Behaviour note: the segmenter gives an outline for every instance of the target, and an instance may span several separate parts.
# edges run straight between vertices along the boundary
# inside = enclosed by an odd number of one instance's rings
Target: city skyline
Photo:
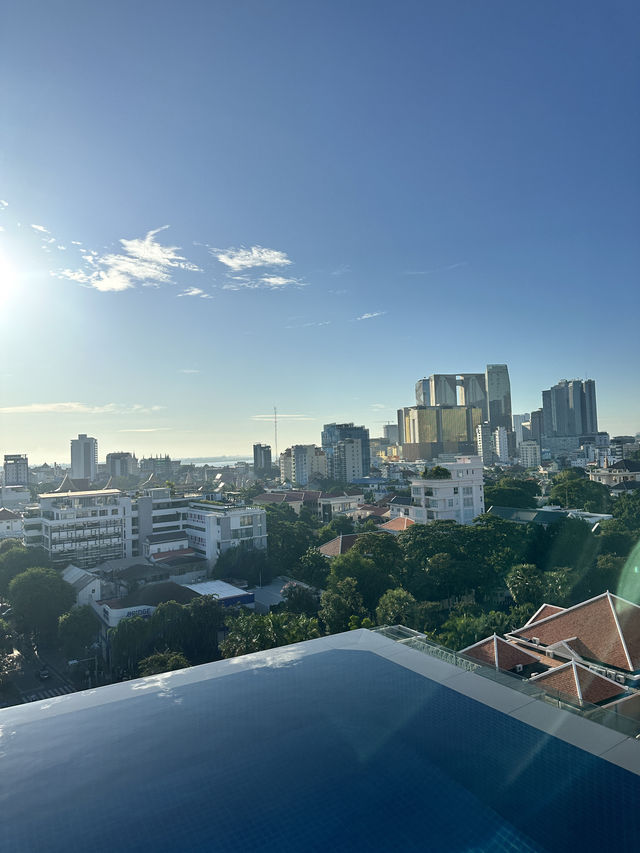
[[[509,364],[513,413],[537,410],[542,392],[564,378],[593,378],[598,386],[598,426],[614,435],[640,431],[635,316],[639,307],[640,136],[634,68],[640,8],[587,8],[575,1],[509,7],[496,0],[467,8],[407,1],[398,8],[361,2],[300,7],[297,3],[189,4],[177,18],[162,3],[154,9],[152,38],[147,7],[118,1],[101,8],[69,3],[63,15],[49,3],[15,4],[3,14],[0,113],[6,131],[0,152],[0,436],[3,453],[27,452],[33,461],[67,461],[70,438],[81,433],[97,437],[101,454],[124,450],[182,456],[250,456],[254,442],[273,444],[273,406],[278,407],[279,447],[319,442],[323,423],[355,422],[375,436],[411,401],[417,377],[482,364]]]

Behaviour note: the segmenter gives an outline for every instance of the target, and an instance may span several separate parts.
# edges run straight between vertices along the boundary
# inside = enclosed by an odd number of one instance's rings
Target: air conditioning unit
[[[614,670],[608,669],[606,671],[606,676],[610,679],[615,679],[616,673]]]
[[[534,637],[533,636],[532,641],[535,645],[540,645],[540,639],[536,637]]]
[[[518,673],[522,673],[523,671],[523,665],[519,663],[515,665],[515,672]]]
[[[624,674],[620,673],[616,673],[615,680],[620,684],[624,685],[625,683],[625,678]]]

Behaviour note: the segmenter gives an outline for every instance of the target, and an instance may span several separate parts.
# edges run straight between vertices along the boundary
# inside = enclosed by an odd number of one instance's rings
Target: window
[[[448,507],[451,508],[454,506],[454,502],[452,498],[450,499],[448,499]]]
[[[463,498],[463,506],[466,507],[473,507],[473,498]]]
[[[458,495],[459,491],[459,487],[454,487],[453,490],[454,495]]]
[[[471,487],[463,487],[463,495],[472,495],[473,491],[473,488]]]

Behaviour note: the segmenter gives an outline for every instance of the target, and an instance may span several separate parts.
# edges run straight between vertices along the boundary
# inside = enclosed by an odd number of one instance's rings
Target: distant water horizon
[[[184,464],[205,465],[206,464],[211,465],[215,464],[228,465],[232,465],[238,462],[249,462],[253,463],[253,456],[235,456],[198,457],[182,458],[181,462]]]

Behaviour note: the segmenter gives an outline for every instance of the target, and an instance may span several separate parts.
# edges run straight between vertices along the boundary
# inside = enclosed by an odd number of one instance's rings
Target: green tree
[[[0,687],[13,672],[17,670],[19,665],[17,657],[14,653],[15,635],[9,623],[4,620],[0,619]]]
[[[157,652],[139,661],[138,668],[139,676],[144,677],[187,668],[190,664],[186,657],[180,652],[167,651],[163,652]]]
[[[520,508],[535,508],[537,505],[535,498],[531,495],[529,490],[521,486],[515,481],[508,481],[514,485],[504,485],[486,486],[484,491],[486,507],[497,506]]]
[[[268,559],[271,570],[273,576],[284,574],[288,575],[293,573],[295,565],[310,546],[316,542],[314,532],[308,525],[298,519],[293,509],[287,504],[266,505],[268,540]]]
[[[335,588],[337,582],[346,578],[352,578],[356,580],[358,591],[362,598],[364,606],[368,613],[372,613],[381,595],[394,585],[392,577],[385,567],[374,560],[351,549],[350,551],[333,559],[327,583],[328,588]],[[368,534],[377,538],[379,534]]]
[[[578,509],[596,513],[608,513],[611,501],[608,488],[602,484],[588,480],[576,475],[571,471],[564,471],[556,477],[550,492],[550,500],[552,504],[556,504],[562,507]]]
[[[324,588],[330,569],[330,565],[329,560],[314,547],[310,547],[299,559],[296,567],[294,568],[293,575],[296,579],[320,589]]]
[[[325,627],[326,633],[333,634],[348,630],[351,617],[355,616],[361,619],[367,615],[363,605],[362,597],[358,590],[357,580],[349,577],[339,580],[322,594],[319,616]]]
[[[440,480],[451,479],[451,474],[450,470],[441,466],[437,465],[431,468],[425,467],[425,468],[421,476],[426,479],[435,479]]]
[[[271,613],[264,615],[241,611],[228,620],[228,635],[220,647],[223,658],[229,658],[319,637],[318,620],[307,616],[288,613]]]
[[[131,674],[137,673],[138,662],[149,653],[149,638],[148,621],[140,617],[134,617],[121,620],[115,628],[111,629],[109,633],[111,661],[113,668]]]
[[[354,532],[354,525],[353,520],[343,515],[337,515],[326,525],[320,528],[317,533],[318,539],[322,544],[335,538],[340,535],[350,534]]]
[[[5,596],[8,591],[9,585],[12,579],[29,568],[47,565],[47,558],[45,552],[39,548],[27,548],[21,544],[10,547],[0,554],[0,597]]]
[[[250,548],[243,544],[225,550],[218,558],[213,569],[213,576],[218,579],[223,578],[237,578],[245,580],[251,586],[268,584],[272,577],[272,563],[267,552],[263,549]]]
[[[75,599],[73,588],[68,584],[52,569],[34,567],[16,576],[9,585],[9,599],[12,605],[14,618],[23,629],[34,633],[39,640],[49,641],[56,635],[59,617],[71,608]]]
[[[368,532],[358,537],[349,553],[359,554],[373,561],[377,568],[394,579],[395,583],[399,584],[404,574],[404,564],[403,553],[396,537],[386,532]]]
[[[13,548],[22,548],[24,547],[20,539],[14,538],[9,538],[0,540],[0,556]]]
[[[415,597],[399,586],[398,588],[388,590],[380,597],[376,611],[376,619],[378,625],[393,625],[400,624],[412,628],[416,627],[417,613],[417,603]]]
[[[96,639],[99,629],[99,624],[94,612],[88,604],[82,607],[74,608],[60,617],[58,623],[58,635],[61,646],[67,658],[80,658],[84,657],[87,649]]]
[[[317,616],[320,604],[320,598],[318,593],[310,588],[294,582],[288,582],[283,588],[281,593],[285,599],[281,606],[283,610],[292,613],[303,614],[309,616]]]
[[[506,579],[506,584],[515,603],[519,605],[529,603],[536,605],[541,605],[545,586],[543,574],[537,566],[533,564],[521,564],[513,567],[507,575]]]

